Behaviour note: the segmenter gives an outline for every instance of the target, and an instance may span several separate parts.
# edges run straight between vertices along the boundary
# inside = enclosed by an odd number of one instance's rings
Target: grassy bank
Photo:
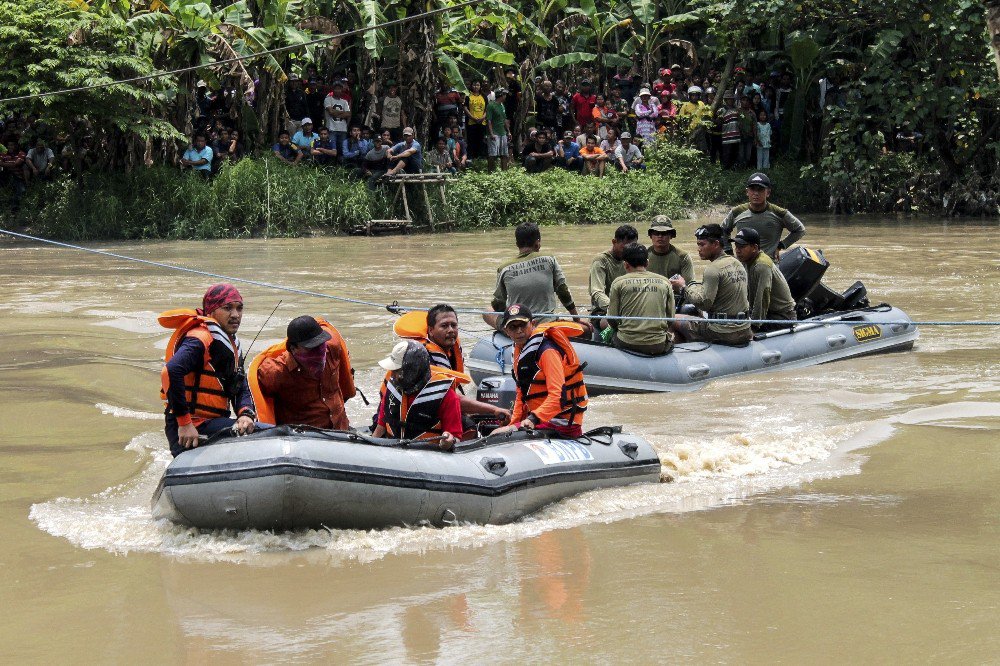
[[[269,158],[247,159],[225,167],[211,183],[169,167],[154,167],[127,173],[91,173],[81,183],[66,178],[31,189],[13,223],[47,237],[77,240],[161,238],[190,239],[259,236],[297,236],[315,233],[344,233],[367,220],[400,217],[403,211],[392,209],[392,190],[374,189],[342,172],[289,166]],[[602,179],[555,170],[529,175],[519,168],[489,174],[477,168],[457,178],[447,187],[448,206],[442,205],[434,187],[429,192],[436,220],[452,219],[456,229],[479,229],[531,221],[546,224],[640,223],[661,212],[675,217],[708,205],[737,203],[744,200],[743,185],[750,171],[724,171],[694,152],[667,145],[650,152],[648,170],[626,174],[612,173]],[[775,199],[799,212],[822,210],[828,199],[821,181],[801,179],[799,165],[778,165],[770,172],[776,183]]]

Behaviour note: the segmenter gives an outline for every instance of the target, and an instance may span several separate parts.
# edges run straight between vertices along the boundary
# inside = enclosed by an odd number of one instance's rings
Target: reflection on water
[[[58,250],[6,245],[0,270],[9,286],[0,300],[0,405],[0,509],[12,529],[0,548],[0,573],[13,614],[0,636],[21,659],[125,660],[138,648],[103,631],[107,625],[176,661],[350,660],[364,662],[579,660],[805,661],[821,654],[848,654],[854,661],[936,657],[983,662],[1000,651],[991,629],[1000,617],[996,551],[999,459],[993,440],[1000,421],[999,329],[993,328],[926,328],[914,352],[716,382],[695,393],[603,397],[592,400],[589,423],[619,423],[652,441],[672,482],[595,492],[566,500],[514,525],[365,531],[232,532],[192,530],[150,520],[148,500],[169,458],[159,424],[158,361],[168,334],[154,322],[159,310],[196,303],[205,286],[200,280]],[[427,237],[137,244],[115,248],[123,253],[365,299],[484,308],[498,263],[512,252],[509,231]],[[834,288],[865,280],[874,301],[891,301],[917,319],[1000,319],[1000,258],[990,249],[997,225],[837,224],[808,219],[810,241],[834,262],[827,279]],[[250,341],[280,297],[284,304],[261,332],[255,351],[281,338],[286,321],[303,312],[326,315],[345,333],[366,394],[374,396],[379,376],[374,364],[392,344],[389,313],[248,287],[243,334]],[[543,243],[558,255],[578,302],[585,299],[588,263],[608,242],[610,227],[545,229]],[[67,641],[57,644],[36,637],[60,613],[73,614]],[[484,331],[482,323],[463,316],[466,346]],[[371,411],[355,399],[348,405],[352,423],[365,422]],[[680,223],[682,245],[699,221]],[[935,266],[933,279],[913,266]],[[121,602],[103,604],[110,590]]]

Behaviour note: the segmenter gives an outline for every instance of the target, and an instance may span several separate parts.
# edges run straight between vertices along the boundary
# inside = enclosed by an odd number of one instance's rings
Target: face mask
[[[301,348],[297,348],[292,354],[296,361],[314,376],[319,376],[325,366],[326,358],[326,345],[322,344],[312,349]]]

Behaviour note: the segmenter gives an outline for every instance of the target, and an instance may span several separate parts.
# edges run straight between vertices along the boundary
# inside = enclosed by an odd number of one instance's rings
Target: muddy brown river
[[[1000,651],[1000,327],[924,327],[914,351],[715,382],[695,393],[593,398],[587,424],[622,424],[652,441],[674,482],[595,492],[566,500],[514,525],[360,531],[207,532],[152,521],[148,501],[169,459],[158,396],[159,370],[168,332],[155,323],[160,310],[197,305],[209,279],[57,248],[0,241],[0,522],[1,658],[4,663],[490,662],[816,663],[997,662]],[[379,302],[488,307],[497,263],[513,252],[512,230],[430,236],[114,244],[100,247],[133,256]],[[875,301],[890,301],[918,320],[1000,320],[998,222],[806,219],[808,245],[823,248],[833,265],[825,281],[840,289],[861,278]],[[381,310],[241,285],[247,308],[241,334],[248,343],[280,298],[282,303],[254,350],[282,337],[286,321],[302,313],[325,314],[347,338],[361,386],[373,396],[379,376],[375,364],[392,346],[391,314]],[[585,303],[588,262],[609,245],[612,227],[544,228],[543,243],[563,264],[578,303]],[[485,326],[469,315],[461,317],[467,350]],[[702,219],[679,222],[681,246],[693,251],[692,231]],[[352,422],[363,423],[372,412],[356,399],[348,404]]]

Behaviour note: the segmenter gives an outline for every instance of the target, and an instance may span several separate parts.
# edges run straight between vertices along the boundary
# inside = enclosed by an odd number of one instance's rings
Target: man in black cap
[[[672,240],[676,237],[677,233],[669,217],[665,215],[657,215],[653,219],[648,230],[648,235],[651,240],[648,259],[648,270],[669,279],[679,274],[686,282],[692,282],[694,278],[693,263],[689,254],[673,245]]]
[[[748,299],[750,306],[750,315],[752,320],[796,320],[796,305],[784,276],[771,259],[760,250],[760,237],[757,231],[749,226],[738,231],[732,241],[736,258],[745,266],[748,276]],[[780,324],[751,324],[754,331],[768,331],[783,328]]]
[[[288,325],[285,346],[276,345],[263,352],[264,359],[256,370],[256,377],[251,378],[251,386],[260,402],[271,403],[275,424],[309,425],[320,428],[344,430],[350,427],[343,402],[356,394],[350,362],[344,340],[334,327],[325,322],[321,323],[311,316],[305,315],[293,319]],[[260,407],[261,418],[264,419],[265,409]]]
[[[673,330],[684,341],[701,341],[733,345],[744,345],[752,339],[753,333],[747,320],[749,308],[747,293],[747,273],[740,262],[723,251],[723,230],[719,224],[709,224],[698,228],[695,233],[700,258],[712,262],[705,270],[702,282],[688,284],[681,276],[670,280],[675,289],[680,289],[686,303],[691,304],[705,312],[708,319],[704,319],[677,314],[681,321],[674,322]],[[717,322],[712,319],[738,320],[731,322]]]
[[[732,208],[722,224],[722,228],[727,239],[725,251],[732,251],[727,240],[734,230],[752,226],[759,234],[761,251],[775,260],[779,259],[780,253],[805,236],[805,228],[802,222],[786,209],[776,206],[768,201],[772,187],[771,181],[765,173],[755,173],[747,180],[747,189],[748,203]],[[781,238],[782,229],[789,231],[785,237]]]

